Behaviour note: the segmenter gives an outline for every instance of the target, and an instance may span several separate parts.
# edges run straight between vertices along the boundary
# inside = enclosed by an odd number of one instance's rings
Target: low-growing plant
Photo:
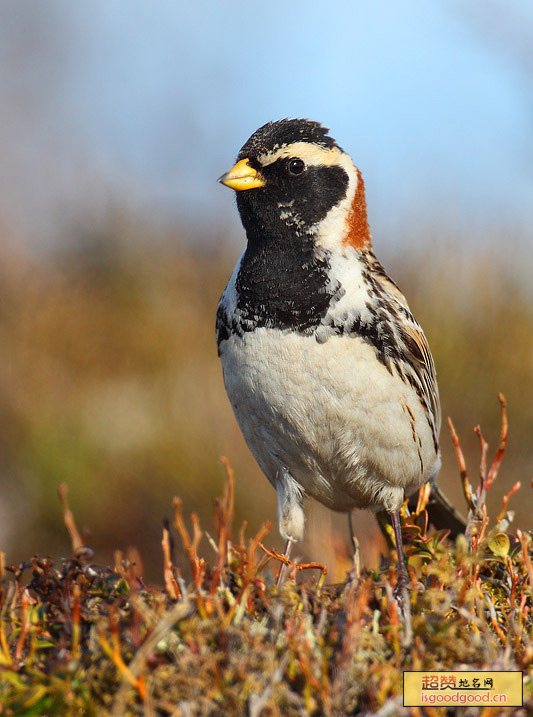
[[[236,533],[233,524],[234,474],[224,458],[227,480],[222,499],[214,501],[215,535],[204,532],[195,513],[186,521],[180,499],[174,500],[174,522],[162,529],[163,586],[146,586],[138,557],[117,554],[114,567],[98,567],[79,533],[68,503],[65,485],[59,491],[73,555],[59,563],[37,556],[17,566],[0,565],[0,715],[248,715],[255,717],[286,715],[423,714],[419,709],[402,707],[403,670],[521,670],[524,675],[524,706],[517,714],[533,713],[533,539],[526,530],[511,531],[513,516],[507,505],[520,488],[518,482],[502,500],[502,510],[491,522],[484,499],[494,484],[507,442],[506,402],[501,395],[502,419],[500,443],[490,467],[487,462],[488,448],[479,428],[481,459],[479,484],[472,487],[456,430],[450,425],[469,513],[465,534],[452,543],[446,531],[430,532],[427,511],[430,487],[421,488],[416,511],[404,515],[403,526],[411,585],[411,623],[404,622],[393,594],[397,573],[392,552],[379,571],[352,570],[340,584],[326,584],[326,566],[289,560],[265,545],[270,527],[266,522],[256,535],[248,536],[245,522]],[[282,562],[287,563],[287,578],[278,592],[274,584]]]

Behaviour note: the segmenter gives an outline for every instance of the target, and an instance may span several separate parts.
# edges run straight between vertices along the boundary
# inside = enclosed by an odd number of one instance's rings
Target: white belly
[[[404,490],[408,492],[437,475],[440,462],[424,412],[413,389],[379,362],[372,347],[360,338],[335,336],[320,345],[314,337],[272,329],[261,328],[245,334],[243,338],[233,336],[221,344],[221,355],[226,389],[245,440],[268,479],[275,485],[280,468],[286,468],[305,491],[330,508],[345,511],[355,506],[376,508],[397,509],[403,500]]]

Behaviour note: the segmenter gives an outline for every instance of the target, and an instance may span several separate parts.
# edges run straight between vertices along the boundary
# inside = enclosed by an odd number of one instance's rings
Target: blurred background
[[[275,496],[245,446],[225,396],[214,337],[215,306],[245,241],[231,192],[216,183],[249,135],[267,120],[302,116],[321,121],[354,159],[365,177],[375,252],[405,292],[430,341],[437,367],[444,416],[451,415],[462,440],[472,480],[478,477],[479,445],[472,428],[480,422],[493,451],[497,445],[500,416],[498,391],[508,397],[510,428],[508,451],[488,505],[498,513],[502,495],[519,479],[524,488],[511,502],[519,526],[531,529],[533,444],[533,5],[519,0],[417,2],[332,0],[327,6],[304,2],[199,2],[27,0],[0,5],[0,545],[10,564],[37,554],[57,556],[70,554],[56,491],[62,481],[69,485],[71,505],[80,527],[88,527],[98,563],[112,562],[114,549],[138,548],[149,580],[162,581],[161,522],[172,515],[172,497],[178,494],[211,532],[213,499],[222,492],[225,476],[219,455],[227,455],[235,470],[237,523],[246,518],[252,535],[266,518],[274,523],[268,543],[279,548]],[[310,505],[307,535],[301,554],[329,562],[331,575],[342,578],[349,550],[345,518]],[[445,424],[441,484],[463,509],[459,475]],[[356,513],[364,563],[376,566],[382,545],[369,515]]]

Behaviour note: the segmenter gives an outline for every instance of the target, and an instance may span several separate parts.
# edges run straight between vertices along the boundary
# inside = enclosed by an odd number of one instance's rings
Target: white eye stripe
[[[258,160],[263,167],[267,166],[283,158],[297,158],[302,160],[308,166],[327,166],[336,164],[340,164],[344,165],[343,159],[348,156],[335,147],[329,149],[305,142],[297,142],[292,144],[283,146],[275,151],[258,156]]]

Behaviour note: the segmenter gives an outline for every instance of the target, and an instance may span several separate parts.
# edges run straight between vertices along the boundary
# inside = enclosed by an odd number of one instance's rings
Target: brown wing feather
[[[440,431],[441,419],[440,403],[434,363],[427,340],[422,329],[410,311],[408,303],[400,289],[388,275],[373,253],[369,252],[369,263],[373,276],[378,283],[383,292],[382,297],[388,297],[398,333],[398,343],[402,346],[401,354],[406,364],[410,368],[427,404],[427,409],[432,414],[428,418],[432,427],[436,444],[438,443],[438,435]]]
[[[401,333],[404,343],[409,353],[408,362],[416,372],[420,378],[421,382],[425,389],[425,393],[429,401],[429,406],[434,417],[437,434],[440,430],[441,418],[440,404],[434,363],[427,340],[421,328],[412,318],[412,322],[406,323],[402,326]]]

